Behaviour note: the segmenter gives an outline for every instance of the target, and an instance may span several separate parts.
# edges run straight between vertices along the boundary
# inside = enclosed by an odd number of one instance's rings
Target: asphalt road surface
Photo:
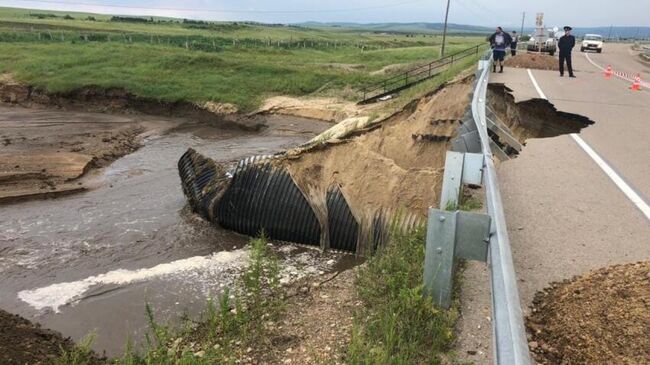
[[[522,307],[527,314],[534,294],[551,283],[583,274],[591,270],[615,264],[650,260],[650,213],[648,209],[650,186],[650,91],[629,91],[630,82],[619,78],[606,79],[597,65],[605,67],[610,63],[614,70],[631,74],[640,73],[650,81],[649,66],[639,61],[628,45],[607,44],[603,54],[588,54],[593,64],[578,50],[573,56],[577,78],[560,77],[558,72],[520,69],[506,69],[503,74],[492,74],[489,81],[504,84],[512,89],[517,101],[533,98],[547,98],[558,110],[587,116],[596,123],[576,135],[566,135],[553,138],[529,140],[520,157],[501,164],[498,171],[515,264]],[[489,282],[485,265],[471,263],[464,274],[462,299],[464,309],[469,308],[460,335],[461,358],[479,364],[490,363],[491,347]]]

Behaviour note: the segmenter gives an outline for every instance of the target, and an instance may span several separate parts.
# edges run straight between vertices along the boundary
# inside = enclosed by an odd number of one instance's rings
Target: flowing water
[[[189,146],[219,162],[233,162],[250,155],[269,154],[301,143],[328,127],[327,123],[289,117],[267,116],[269,128],[259,133],[225,131],[210,127],[184,124],[167,133],[147,137],[142,148],[93,174],[92,182],[95,188],[80,194],[48,200],[31,201],[0,206],[0,308],[19,314],[78,340],[92,331],[96,331],[95,349],[111,355],[120,354],[128,338],[138,342],[146,329],[145,303],[151,303],[159,320],[175,319],[182,314],[196,315],[205,307],[206,299],[216,295],[236,277],[237,270],[246,264],[248,238],[210,225],[187,210],[176,166],[178,158]],[[299,266],[314,271],[331,269],[341,261],[339,256],[310,250],[285,247],[294,261],[289,267],[289,274],[296,274]]]

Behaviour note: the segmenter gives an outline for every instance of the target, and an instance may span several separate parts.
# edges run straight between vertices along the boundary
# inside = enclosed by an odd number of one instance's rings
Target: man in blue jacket
[[[572,50],[575,45],[575,37],[571,33],[572,28],[569,26],[565,26],[564,29],[565,33],[559,40],[558,46],[559,50],[559,66],[560,76],[563,77],[564,75],[564,64],[566,60],[567,68],[569,73],[569,77],[575,78],[572,67]]]
[[[500,73],[504,72],[503,71],[503,62],[506,54],[506,50],[512,42],[511,36],[507,33],[503,31],[501,27],[497,27],[496,32],[491,35],[488,39],[493,50],[493,57],[494,61],[493,68],[493,72],[496,72],[497,61],[500,67]]]

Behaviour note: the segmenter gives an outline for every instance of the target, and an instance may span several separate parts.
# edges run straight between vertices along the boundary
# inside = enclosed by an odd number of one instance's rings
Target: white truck
[[[595,51],[598,53],[602,53],[603,43],[603,38],[601,35],[593,34],[585,34],[581,44],[581,49],[580,47],[581,52],[591,51]]]
[[[527,44],[527,50],[530,52],[536,52],[547,53],[552,56],[554,55],[557,50],[557,41],[554,30],[548,29],[548,33],[544,35],[533,35],[530,39]]]
[[[531,52],[541,52],[550,54],[551,56],[554,55],[557,50],[557,40],[556,38],[557,28],[551,29],[546,29],[543,21],[544,13],[538,13],[536,17],[536,27],[535,34],[531,36],[531,37],[527,44],[527,50]]]

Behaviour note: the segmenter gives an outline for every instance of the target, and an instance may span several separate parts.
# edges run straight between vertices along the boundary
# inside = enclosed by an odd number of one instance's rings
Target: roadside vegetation
[[[215,102],[236,104],[243,112],[257,108],[265,98],[276,95],[309,96],[327,95],[356,100],[362,95],[355,92],[392,74],[381,70],[390,65],[399,70],[431,61],[439,57],[440,35],[375,33],[339,28],[311,28],[250,23],[221,23],[188,21],[157,18],[126,18],[118,21],[107,16],[34,11],[0,8],[0,40],[4,51],[0,55],[0,73],[10,74],[16,80],[54,92],[64,92],[87,86],[106,88],[123,88],[138,96],[166,101]],[[459,51],[481,42],[481,37],[451,36],[448,52]]]
[[[359,297],[363,304],[355,314],[353,332],[347,355],[349,364],[439,364],[443,353],[447,350],[453,335],[452,329],[457,315],[454,310],[446,311],[435,307],[431,298],[423,296],[423,265],[425,252],[424,229],[419,229],[407,234],[395,233],[389,244],[384,247],[359,270],[355,284]]]

